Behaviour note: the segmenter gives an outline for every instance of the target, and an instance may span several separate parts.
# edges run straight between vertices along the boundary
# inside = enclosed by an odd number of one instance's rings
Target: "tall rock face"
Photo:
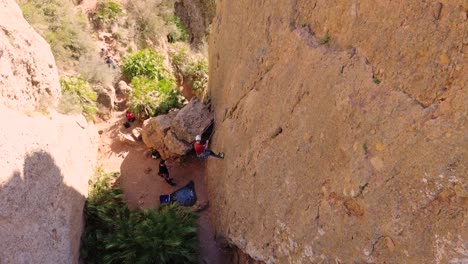
[[[54,59],[49,46],[43,38],[37,33],[32,28],[24,19],[20,9],[14,0],[0,0],[0,93],[1,101],[9,107],[18,110],[30,112],[42,107],[55,104],[60,94],[57,70]]]
[[[93,172],[97,151],[96,130],[89,126],[83,116],[72,117],[60,115],[48,108],[56,103],[60,93],[57,70],[49,46],[27,23],[23,18],[20,10],[13,0],[0,0],[0,111],[3,117],[0,133],[0,263],[78,263],[80,239],[83,223],[83,207],[88,188],[88,181]],[[49,111],[48,117],[33,112],[38,108]],[[25,110],[30,116],[24,115]]]
[[[468,259],[468,83],[466,51],[468,5],[466,1],[340,1],[314,0],[272,1],[220,0],[218,4],[210,41],[210,93],[215,114],[215,133],[211,142],[213,150],[225,152],[225,160],[208,160],[208,183],[214,222],[218,233],[255,259],[270,263],[465,263]]]

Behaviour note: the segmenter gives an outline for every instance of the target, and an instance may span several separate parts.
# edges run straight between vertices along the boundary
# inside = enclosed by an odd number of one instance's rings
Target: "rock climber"
[[[173,186],[177,185],[173,180],[173,179],[169,177],[169,173],[168,169],[166,165],[166,161],[162,159],[161,160],[159,166],[159,170],[158,175],[164,179],[169,185]]]
[[[198,134],[195,138],[194,148],[197,156],[199,159],[203,159],[209,157],[207,156],[211,156],[222,159],[224,158],[224,154],[222,153],[217,154],[212,151],[213,150],[208,149],[208,146],[209,140],[206,141],[205,144],[201,144],[201,136],[199,135]]]
[[[127,111],[126,114],[126,122],[124,123],[124,127],[127,128],[128,128],[132,125],[130,124],[133,123],[136,119],[136,117],[129,111]]]

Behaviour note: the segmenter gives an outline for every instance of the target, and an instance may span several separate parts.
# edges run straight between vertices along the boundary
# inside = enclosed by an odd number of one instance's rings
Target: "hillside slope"
[[[210,42],[210,93],[215,113],[215,134],[212,141],[212,149],[227,153],[224,161],[210,160],[208,164],[209,191],[217,232],[255,259],[271,263],[463,263],[468,260],[468,230],[467,221],[468,199],[468,139],[467,128],[468,106],[466,65],[467,3],[461,0],[436,2],[420,1],[301,1],[230,1],[220,0],[218,5]]]

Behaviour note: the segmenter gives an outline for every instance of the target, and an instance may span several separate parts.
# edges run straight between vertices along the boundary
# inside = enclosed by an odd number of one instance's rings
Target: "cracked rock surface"
[[[467,35],[465,1],[444,1],[436,21],[433,5],[425,2],[403,1],[389,3],[381,1],[349,1],[341,3],[330,1],[287,1],[273,5],[263,1],[219,1],[210,41],[210,96],[215,115],[216,131],[211,142],[214,149],[225,153],[225,160],[207,160],[207,179],[214,222],[217,232],[254,259],[269,263],[461,263],[468,259],[468,199],[468,137],[467,130],[468,106],[466,64],[464,39]]]

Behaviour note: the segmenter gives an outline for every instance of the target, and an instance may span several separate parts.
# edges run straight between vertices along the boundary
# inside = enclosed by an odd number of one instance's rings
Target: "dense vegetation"
[[[157,43],[161,37],[167,37],[170,42],[184,41],[188,40],[188,32],[181,22],[179,18],[175,16],[174,7],[176,0],[162,0],[158,1],[146,0],[141,0],[137,1],[129,1],[126,7],[127,7],[129,16],[129,24],[135,25],[133,31],[135,34],[133,38],[137,42],[139,47],[149,47],[148,43]]]
[[[170,70],[164,64],[164,58],[153,50],[145,49],[131,54],[125,58],[122,67],[122,73],[130,80],[133,91],[129,98],[128,104],[130,111],[141,118],[145,118],[169,112],[172,108],[178,108],[182,107],[184,99],[180,95],[180,93],[176,85],[175,80]]]
[[[123,198],[122,190],[117,187],[111,187],[112,178],[119,174],[108,175],[98,168],[95,181],[91,186],[91,191],[85,205],[85,214],[86,224],[85,231],[82,236],[81,257],[86,263],[110,264],[115,263],[166,263],[170,264],[185,263],[197,263],[196,251],[197,247],[197,218],[196,214],[187,209],[176,205],[164,206],[159,209],[136,211],[130,210]]]
[[[208,63],[206,59],[202,57],[191,56],[188,51],[184,46],[177,46],[175,51],[170,52],[171,62],[177,77],[179,81],[184,83],[192,88],[196,94],[202,94],[206,88],[208,84]]]
[[[94,44],[89,31],[89,25],[86,16],[78,11],[74,7],[72,2],[60,0],[39,0],[35,1],[19,0],[18,2],[22,9],[25,18],[46,40],[50,45],[59,68],[72,68],[76,66],[74,63],[82,57],[94,52]]]
[[[60,99],[58,109],[60,113],[66,114],[70,114],[83,113],[87,120],[92,120],[97,111],[96,101],[97,97],[97,93],[96,93],[88,82],[78,77],[72,76],[74,77],[65,77],[61,78],[60,82],[62,91],[62,96]]]
[[[111,23],[116,22],[119,16],[123,15],[123,9],[121,5],[117,2],[113,1],[106,1],[102,2],[98,2],[96,10],[96,12],[93,19],[95,23],[98,27],[102,27]]]

